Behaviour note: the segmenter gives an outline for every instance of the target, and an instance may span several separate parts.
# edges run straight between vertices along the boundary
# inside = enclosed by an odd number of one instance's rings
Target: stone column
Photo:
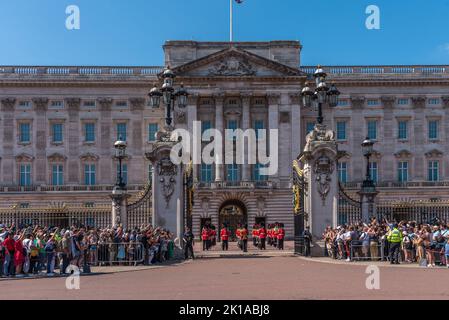
[[[382,167],[381,172],[382,172],[383,180],[390,181],[395,181],[395,165],[394,167],[395,159],[394,155],[395,151],[393,141],[395,141],[397,137],[394,136],[394,115],[393,117],[394,106],[396,99],[394,96],[383,96],[381,99],[383,106],[384,117],[383,120],[383,138],[380,142],[384,148],[381,148],[383,151]]]
[[[146,172],[148,168],[145,168],[145,159],[141,156],[142,152],[143,142],[143,112],[145,104],[145,98],[131,98],[130,101],[132,118],[130,119],[130,123],[128,137],[129,145],[131,146],[130,150],[130,154],[132,159],[128,163],[128,179],[130,183],[144,183],[147,181],[146,176],[141,172]]]
[[[214,96],[215,100],[215,106],[216,110],[215,117],[215,129],[222,133],[224,138],[224,117],[223,112],[224,94],[219,94]],[[223,164],[224,160],[223,158],[223,154],[218,154],[217,152],[215,159],[216,163],[215,164],[215,182],[223,182]],[[222,143],[222,149],[224,146]]]
[[[355,181],[360,181],[364,179],[365,175],[365,166],[363,161],[359,161],[359,159],[363,159],[361,144],[365,140],[367,133],[365,129],[365,123],[366,121],[363,115],[363,111],[365,104],[365,97],[361,96],[351,96],[351,125],[352,130],[349,132],[352,136],[351,141],[351,149],[353,153],[351,158],[351,162],[352,180]]]
[[[112,166],[113,161],[111,161],[111,153],[113,149],[113,140],[112,134],[113,130],[111,130],[113,124],[112,119],[112,114],[111,110],[114,99],[105,97],[97,100],[100,112],[100,119],[99,124],[100,128],[99,146],[100,144],[99,153],[99,169],[98,167],[99,174],[102,180],[104,179],[106,180],[101,182],[104,183],[111,184],[115,182],[116,168]]]
[[[47,119],[46,114],[49,100],[46,98],[34,98],[33,101],[36,118],[35,124],[36,132],[36,140],[35,145],[36,149],[35,153],[36,160],[34,168],[35,172],[34,177],[34,184],[46,184],[47,176],[47,163],[46,158],[47,136],[47,132],[50,133],[47,129]]]
[[[449,123],[449,96],[443,96],[442,98],[444,113],[444,118],[443,122],[446,124]],[[449,154],[449,148],[448,144],[449,140],[449,126],[445,124],[444,129],[444,135],[445,147],[443,151],[445,155]],[[445,180],[449,179],[449,167],[447,164],[445,167],[445,171],[443,177],[444,181]]]
[[[67,163],[68,179],[68,184],[79,184],[80,180],[80,153],[79,149],[80,145],[80,138],[81,140],[83,135],[80,125],[80,119],[79,115],[80,105],[81,99],[77,98],[69,98],[65,100],[65,105],[67,106],[69,118],[68,125],[68,159]]]
[[[426,133],[426,127],[424,110],[426,101],[426,98],[422,96],[416,96],[412,98],[412,104],[414,109],[413,131],[414,139],[413,148],[412,152],[414,156],[414,178],[418,181],[424,181],[426,176],[425,173],[425,159],[424,155],[425,151]]]
[[[278,93],[269,93],[268,96],[268,120],[269,118],[268,129],[270,130],[274,129],[275,130],[279,130],[279,114],[280,94]],[[272,181],[273,180],[277,180],[274,182],[279,183],[278,179],[279,177],[279,169],[278,167],[277,173],[271,176]],[[278,150],[270,150],[268,146],[268,151],[270,155],[271,156],[273,152],[278,152]],[[267,143],[269,143],[269,132],[267,138]],[[278,153],[278,157],[280,156]],[[278,148],[278,146],[275,147]],[[278,161],[280,164],[279,160]]]
[[[251,128],[250,110],[251,94],[246,94],[245,92],[242,96],[242,130],[245,131]],[[251,176],[250,169],[251,167],[249,163],[249,158],[247,157],[249,148],[249,144],[245,143],[244,151],[246,156],[245,155],[245,160],[243,165],[242,166],[242,180],[245,181],[249,181],[251,180]]]
[[[1,100],[1,105],[3,128],[3,141],[2,168],[3,177],[2,181],[9,184],[13,185],[15,181],[14,172],[15,172],[14,168],[15,164],[14,153],[15,138],[14,133],[14,128],[16,125],[14,117],[14,107],[16,102],[16,98],[6,98]]]
[[[191,141],[191,145],[192,155],[191,155],[193,162],[193,179],[196,184],[199,180],[198,171],[199,164],[197,164],[201,162],[201,137],[195,137],[194,135],[194,121],[198,121],[197,116],[197,111],[198,101],[199,95],[194,93],[188,96],[187,115],[187,127],[190,134],[192,138]],[[196,135],[201,135],[201,127],[199,132],[195,132]],[[196,146],[195,143],[195,138],[196,140]]]
[[[291,159],[295,159],[301,151],[301,120],[300,99],[301,97],[299,93],[290,93],[291,119]]]
[[[112,226],[122,226],[125,231],[128,228],[127,209],[127,201],[130,196],[127,191],[118,187],[115,187],[112,192],[111,196],[112,202]]]

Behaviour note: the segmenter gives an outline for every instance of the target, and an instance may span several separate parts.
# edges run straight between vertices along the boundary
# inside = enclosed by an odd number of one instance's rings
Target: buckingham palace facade
[[[76,203],[88,206],[110,202],[109,196],[116,179],[118,164],[114,157],[113,143],[120,137],[127,141],[128,147],[123,172],[130,192],[138,191],[151,178],[152,168],[144,153],[152,149],[156,132],[164,126],[164,109],[150,107],[147,94],[165,67],[98,67],[68,66],[60,67],[0,66],[0,207],[20,206],[29,208],[47,203]],[[250,225],[256,222],[284,222],[288,234],[293,234],[291,177],[292,163],[304,147],[306,134],[314,127],[316,111],[301,107],[300,90],[316,68],[301,65],[301,44],[296,41],[246,42],[232,44],[221,42],[167,41],[164,46],[165,65],[170,67],[189,92],[188,103],[185,109],[175,108],[174,119],[176,127],[192,130],[193,121],[201,121],[203,129],[278,129],[279,170],[272,176],[261,176],[257,165],[197,165],[193,166],[195,201],[193,212],[194,233],[198,234],[201,224],[209,221],[218,226],[223,216],[237,214]],[[338,166],[340,180],[348,191],[357,191],[365,175],[365,162],[360,144],[367,136],[376,141],[374,154],[370,164],[371,175],[377,184],[380,199],[420,200],[449,199],[449,66],[323,66],[330,80],[335,83],[341,92],[338,107],[324,110],[324,123],[335,131],[341,157]]]

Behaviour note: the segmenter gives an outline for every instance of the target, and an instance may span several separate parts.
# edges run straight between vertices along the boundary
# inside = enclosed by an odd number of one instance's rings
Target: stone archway
[[[218,234],[219,236],[223,224],[226,224],[231,233],[230,241],[236,241],[235,233],[237,228],[238,224],[247,225],[248,221],[247,209],[245,205],[242,201],[235,199],[226,200],[220,207],[218,213],[219,215],[219,230]]]

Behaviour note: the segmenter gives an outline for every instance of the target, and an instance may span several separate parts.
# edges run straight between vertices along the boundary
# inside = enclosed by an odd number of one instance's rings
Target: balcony
[[[449,187],[449,181],[443,181],[431,182],[427,181],[411,182],[384,181],[383,181],[381,181],[376,184],[377,189],[397,189],[420,188],[428,188]],[[342,184],[345,189],[352,190],[357,190],[361,189],[362,182],[350,182]]]
[[[200,182],[196,184],[195,189],[205,190],[206,189],[214,189],[212,190],[221,189],[272,189],[276,188],[276,184],[271,181],[225,181],[223,182]]]
[[[84,185],[65,185],[61,186],[41,185],[21,186],[11,185],[9,186],[0,186],[0,193],[41,193],[64,192],[68,193],[85,192],[112,192],[114,185],[94,185],[90,186]],[[126,187],[130,192],[144,190],[144,185],[130,185]]]

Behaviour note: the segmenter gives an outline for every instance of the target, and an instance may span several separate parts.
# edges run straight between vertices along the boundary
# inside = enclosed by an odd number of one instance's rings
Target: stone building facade
[[[150,108],[147,94],[164,67],[6,67],[0,67],[0,207],[16,206],[31,207],[50,202],[92,205],[110,202],[109,195],[117,176],[117,163],[114,157],[113,143],[121,135],[128,143],[125,173],[129,191],[136,191],[149,180],[152,169],[144,154],[151,150],[155,133],[164,126],[164,108]],[[301,44],[295,41],[248,42],[234,44],[215,42],[169,41],[164,44],[165,64],[175,71],[177,84],[183,82],[189,93],[187,108],[175,108],[174,119],[176,127],[192,130],[193,121],[201,121],[204,128],[278,129],[279,171],[273,176],[260,176],[256,165],[194,165],[195,201],[192,219],[195,233],[199,233],[201,224],[211,221],[215,226],[224,221],[233,224],[242,221],[251,225],[256,222],[284,222],[288,236],[293,234],[291,179],[291,164],[304,147],[306,135],[315,122],[316,112],[301,107],[299,92],[315,68],[300,65]],[[377,181],[380,199],[448,199],[449,171],[448,155],[449,151],[449,66],[336,66],[324,68],[342,93],[339,105],[332,109],[325,109],[325,123],[335,131],[342,156],[339,165],[339,175],[348,190],[357,191],[365,174],[365,165],[360,145],[367,135],[376,140],[375,155],[370,166],[372,175]]]

